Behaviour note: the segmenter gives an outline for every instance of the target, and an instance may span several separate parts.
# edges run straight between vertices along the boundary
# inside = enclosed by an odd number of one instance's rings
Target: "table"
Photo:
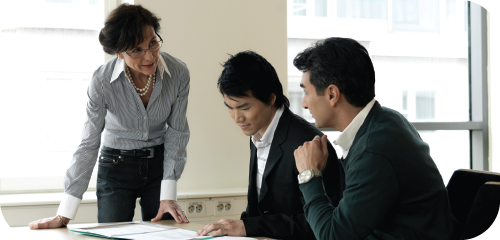
[[[95,227],[95,224],[69,224],[67,228],[50,229],[34,230],[30,230],[29,227],[1,228],[0,231],[0,239],[4,240],[17,239],[40,239],[65,240],[69,239],[74,240],[88,240],[105,239],[80,234],[68,231],[72,228],[81,228],[86,227],[91,225]],[[183,229],[190,230],[195,230],[197,231],[201,229],[205,226],[204,224],[194,223],[177,224],[174,220],[163,220],[154,223],[159,224],[167,225]],[[271,240],[271,238],[258,237],[257,239]]]

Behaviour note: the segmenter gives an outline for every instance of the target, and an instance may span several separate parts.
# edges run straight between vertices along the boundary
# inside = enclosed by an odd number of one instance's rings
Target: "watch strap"
[[[322,172],[318,170],[310,169],[304,169],[298,176],[298,180],[299,184],[301,184],[309,182],[312,178],[317,177],[322,177]],[[311,177],[308,179],[301,179],[301,174],[306,171],[310,171],[311,173]]]

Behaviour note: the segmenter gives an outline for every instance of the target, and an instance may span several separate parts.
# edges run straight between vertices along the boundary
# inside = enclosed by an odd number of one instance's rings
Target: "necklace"
[[[145,87],[143,88],[142,89],[137,87],[134,83],[132,77],[130,73],[130,68],[127,66],[125,71],[127,76],[139,95],[140,96],[144,96],[148,91],[151,85],[151,81],[153,86],[155,83],[156,78],[154,77],[157,75],[153,74],[148,76],[148,81]]]

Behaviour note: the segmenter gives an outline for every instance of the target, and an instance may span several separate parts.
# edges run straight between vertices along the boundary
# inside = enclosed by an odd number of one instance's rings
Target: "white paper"
[[[229,236],[226,236],[222,237],[217,237],[217,240],[221,239],[228,240],[256,240],[255,238],[243,237],[235,237]]]
[[[186,230],[180,229],[174,229],[176,230],[172,230],[157,232],[143,234],[125,235],[119,236],[122,238],[142,240],[178,240],[199,239],[210,238],[210,236],[197,236],[195,231]]]
[[[87,232],[97,234],[110,237],[122,237],[122,235],[140,234],[157,232],[178,229],[173,227],[164,225],[153,224],[140,222],[131,222],[125,223],[112,224],[100,226],[91,227],[76,229],[72,229],[76,231]]]

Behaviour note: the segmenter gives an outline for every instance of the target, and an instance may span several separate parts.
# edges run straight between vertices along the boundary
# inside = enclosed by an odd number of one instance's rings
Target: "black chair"
[[[500,182],[486,182],[479,190],[473,203],[463,231],[461,240],[467,240],[480,239],[485,240],[496,239],[496,240],[500,239]]]
[[[458,222],[458,230],[455,234],[453,240],[469,239],[478,236],[486,231],[492,224],[495,220],[497,216],[500,204],[500,173],[472,170],[461,169],[454,172],[447,186],[448,194],[451,208],[454,215]]]

